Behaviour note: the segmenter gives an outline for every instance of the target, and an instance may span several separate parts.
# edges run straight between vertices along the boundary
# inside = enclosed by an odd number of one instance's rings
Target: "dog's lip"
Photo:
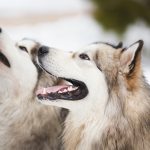
[[[11,67],[9,66],[11,66],[9,61],[8,60],[8,59],[1,51],[0,49],[0,62],[1,62],[6,66],[9,68]]]
[[[37,64],[42,70],[55,77],[54,75],[45,69],[42,65],[42,63],[40,59],[39,60],[39,56],[36,61]]]
[[[40,101],[41,100],[49,100],[51,101],[56,100],[60,99],[59,100],[63,99],[61,100],[67,100],[71,101],[80,100],[84,98],[88,95],[88,90],[86,86],[83,82],[78,80],[65,78],[62,78],[60,79],[68,82],[73,84],[71,85],[63,85],[55,86],[47,88],[43,88],[39,90],[38,90],[36,94]]]

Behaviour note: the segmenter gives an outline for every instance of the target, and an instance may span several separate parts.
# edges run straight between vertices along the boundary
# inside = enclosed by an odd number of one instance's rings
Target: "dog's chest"
[[[69,121],[66,122],[66,126],[64,134],[65,149],[70,150],[91,150],[93,145],[98,142],[101,138],[103,126],[100,125],[99,122],[91,120],[89,120],[86,122],[82,121],[85,123],[78,124],[77,121],[75,122],[69,120]]]

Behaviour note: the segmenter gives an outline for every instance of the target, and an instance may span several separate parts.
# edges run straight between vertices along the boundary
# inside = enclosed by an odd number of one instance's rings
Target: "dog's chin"
[[[39,100],[42,101],[54,101],[63,100],[74,101],[84,99],[88,94],[88,89],[85,83],[81,81],[73,79],[63,78],[59,78],[59,82],[60,81],[57,85],[50,87],[45,88],[45,87],[38,90],[37,90],[36,94]]]

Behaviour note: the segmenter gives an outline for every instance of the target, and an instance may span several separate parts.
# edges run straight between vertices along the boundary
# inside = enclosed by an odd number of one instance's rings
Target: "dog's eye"
[[[80,58],[86,60],[90,60],[89,56],[86,54],[83,53],[79,55]]]
[[[24,51],[28,53],[27,49],[25,48],[27,47],[21,46],[18,47],[23,51]]]

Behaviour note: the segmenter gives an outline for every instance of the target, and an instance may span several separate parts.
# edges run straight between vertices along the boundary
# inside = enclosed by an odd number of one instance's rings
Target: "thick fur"
[[[53,105],[70,109],[70,112],[65,122],[65,128],[63,136],[64,144],[66,150],[138,150],[150,150],[150,87],[146,82],[142,72],[141,63],[141,52],[143,44],[143,41],[139,41],[124,50],[120,45],[115,47],[115,46],[105,43],[96,43],[90,45],[76,53],[69,53],[50,48],[48,53],[43,56],[39,57],[39,63],[46,71],[58,77],[69,78],[79,80],[85,83],[89,91],[89,93],[84,99],[76,101],[59,100],[55,101],[43,100],[40,102],[46,105]]]
[[[0,62],[0,116],[0,150],[58,150],[62,148],[61,144],[60,135],[62,131],[60,113],[60,109],[53,107],[44,107],[36,101],[35,91],[38,87],[42,86],[53,85],[58,81],[56,79],[49,76],[39,68],[35,67],[36,63],[35,58],[36,60],[37,51],[40,46],[40,44],[31,40],[23,40],[17,43],[13,41],[2,31],[0,34],[0,50],[8,59],[10,63],[11,67],[9,68],[5,66]],[[28,54],[24,49],[25,47],[28,52]]]

